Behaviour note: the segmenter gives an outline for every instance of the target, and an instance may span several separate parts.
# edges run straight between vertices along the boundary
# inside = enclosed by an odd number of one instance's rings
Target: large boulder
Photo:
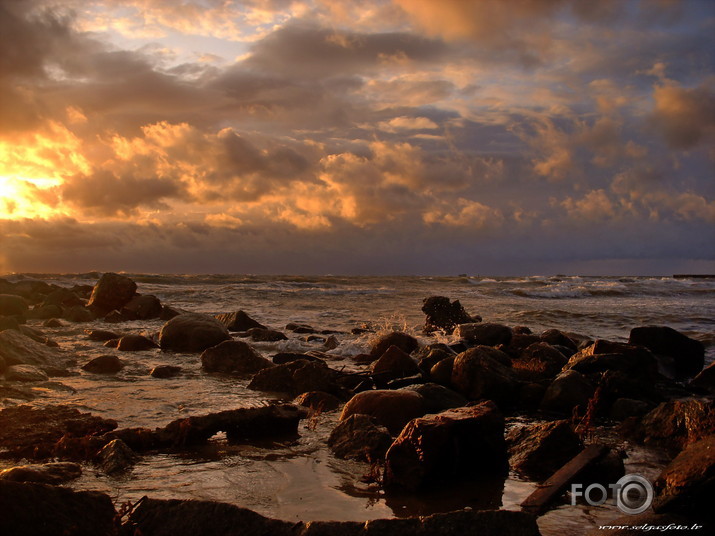
[[[261,391],[284,392],[294,396],[310,391],[322,391],[330,393],[339,393],[340,390],[336,382],[337,373],[322,362],[312,361],[301,359],[284,364],[265,368],[256,373],[247,388]]]
[[[571,415],[574,407],[580,406],[583,410],[587,406],[591,397],[594,393],[595,389],[591,383],[581,374],[574,370],[567,370],[557,376],[551,383],[545,393],[540,405],[541,409],[567,415]]]
[[[416,392],[423,397],[424,407],[425,413],[439,413],[448,409],[464,406],[467,404],[467,399],[458,393],[442,385],[434,383],[425,383],[403,387],[402,390],[408,390]]]
[[[132,299],[136,292],[137,286],[135,282],[128,277],[115,273],[109,272],[103,274],[95,285],[87,305],[94,308],[103,314],[105,314],[113,310],[119,310],[127,304]]]
[[[221,322],[230,332],[239,332],[248,331],[249,329],[256,328],[266,329],[266,327],[250,317],[248,314],[241,310],[239,310],[234,312],[215,315],[215,318]]]
[[[677,377],[692,377],[696,375],[704,368],[704,346],[701,342],[691,338],[667,326],[645,326],[631,329],[629,343],[646,347],[655,354],[671,358],[674,371]]]
[[[58,349],[49,347],[34,340],[14,330],[7,330],[0,333],[0,355],[8,366],[25,364],[35,366],[50,375],[64,375],[68,364],[68,357]]]
[[[583,374],[602,373],[608,371],[620,371],[628,374],[635,378],[639,378],[650,381],[658,379],[658,363],[655,357],[648,349],[638,346],[599,339],[589,346],[574,354],[565,366],[563,370],[574,370]]]
[[[531,381],[537,381],[547,379],[553,379],[561,370],[568,360],[562,353],[547,343],[543,342],[538,342],[530,345],[521,351],[518,357],[512,360],[512,367],[518,378]],[[523,335],[520,337],[529,337]]]
[[[486,401],[477,405],[452,409],[412,420],[402,431],[386,453],[384,483],[387,488],[401,488],[414,490],[435,482],[490,475],[506,475],[508,471],[507,452],[504,437],[504,418],[492,401]]]
[[[373,462],[383,458],[392,442],[392,438],[387,428],[378,424],[376,418],[366,414],[354,414],[338,424],[331,433],[328,440],[328,446],[337,457]]]
[[[423,397],[414,391],[403,389],[398,390],[376,390],[364,391],[356,394],[344,407],[339,420],[343,421],[355,414],[362,414],[369,415],[375,418],[378,424],[386,427],[393,435],[397,435],[408,422],[417,417],[424,415],[426,411],[425,404]]]
[[[451,302],[448,297],[440,296],[433,296],[424,299],[422,309],[426,316],[424,330],[427,333],[442,330],[447,334],[451,334],[457,325],[461,324],[479,322],[482,318],[473,317],[466,312],[458,300]]]
[[[536,423],[513,429],[507,434],[506,440],[509,445],[510,467],[517,472],[533,480],[541,481],[547,478],[582,450],[583,444],[566,419],[544,423]]]
[[[17,315],[25,315],[29,309],[27,301],[20,296],[9,294],[0,294],[0,315],[12,316]]]
[[[58,535],[69,536],[92,536],[117,534],[114,522],[116,513],[111,498],[105,494],[93,491],[73,491],[69,489],[45,484],[23,483],[0,480],[0,504],[2,504],[2,515],[0,515],[0,534],[18,536]]]
[[[54,462],[43,464],[36,464],[17,466],[1,471],[0,472],[0,480],[4,480],[16,482],[29,482],[49,484],[60,484],[78,478],[82,475],[82,470],[79,464],[71,462]]]
[[[369,354],[373,360],[377,359],[385,353],[389,347],[394,345],[406,353],[409,354],[418,349],[419,344],[416,338],[406,333],[397,331],[393,331],[379,336],[372,344]]]
[[[160,318],[162,311],[162,306],[161,302],[156,296],[150,295],[134,295],[124,306],[121,312],[127,316],[141,320]]]
[[[710,435],[690,445],[677,456],[669,465],[665,467],[655,482],[656,497],[653,505],[656,512],[680,514],[697,520],[701,520],[711,523],[715,522],[712,506],[712,499],[715,495],[715,435]]]
[[[417,374],[421,371],[416,362],[406,353],[397,346],[392,345],[375,361],[373,362],[370,370],[373,375],[382,375],[395,378]]]
[[[197,313],[185,313],[174,317],[165,324],[160,331],[159,338],[160,347],[165,350],[171,350],[181,352],[199,352],[216,345],[231,338],[225,326],[217,320],[211,316]]]
[[[274,363],[258,354],[250,345],[242,341],[228,340],[217,345],[207,349],[202,353],[200,358],[203,369],[208,372],[235,373],[243,374],[246,373],[254,373],[267,368],[275,366]]]
[[[496,346],[500,344],[508,345],[511,341],[512,331],[510,327],[501,324],[493,323],[468,323],[458,325],[454,331],[454,335],[473,345]]]
[[[518,386],[512,369],[503,362],[504,353],[487,346],[477,346],[457,355],[453,364],[451,380],[455,389],[471,400],[487,399],[492,400],[501,405],[510,405],[513,401]]]

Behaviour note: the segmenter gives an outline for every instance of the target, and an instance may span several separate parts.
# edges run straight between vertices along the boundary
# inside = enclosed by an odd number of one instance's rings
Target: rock
[[[241,310],[234,312],[215,315],[215,318],[221,322],[230,332],[243,332],[253,328],[267,329],[266,327],[250,317],[248,314]]]
[[[287,340],[287,336],[281,332],[265,328],[252,328],[247,331],[248,336],[254,341],[261,342],[274,342],[282,340]]]
[[[50,484],[60,484],[78,478],[82,475],[82,469],[79,464],[71,462],[54,462],[55,463],[25,465],[13,467],[0,472],[0,480],[4,480],[16,482],[28,482]]]
[[[426,383],[402,388],[406,390],[414,391],[423,397],[424,409],[425,413],[439,413],[448,409],[464,406],[467,404],[467,399],[458,393],[444,386],[433,383]]]
[[[0,315],[9,316],[24,315],[29,311],[29,307],[25,299],[20,296],[9,294],[0,294]]]
[[[175,317],[185,312],[175,308],[166,305],[162,305],[162,310],[159,318],[166,321],[170,320]]]
[[[676,377],[682,378],[696,376],[704,367],[704,347],[702,343],[666,326],[645,326],[631,329],[629,339],[629,344],[644,346],[654,353],[672,358]]]
[[[155,367],[149,372],[152,377],[163,379],[170,378],[178,375],[182,370],[182,368],[178,366],[166,365],[162,365]]]
[[[65,288],[61,288],[56,290],[55,290],[46,295],[41,305],[46,307],[51,306],[69,307],[78,306],[85,306],[84,302],[76,293],[69,289]]]
[[[540,336],[541,340],[553,346],[563,346],[571,349],[575,351],[578,349],[577,343],[571,338],[560,330],[554,329],[550,329],[543,332]]]
[[[132,334],[121,337],[116,348],[120,351],[140,351],[158,348],[158,345],[148,338],[142,335],[135,334]]]
[[[103,345],[104,347],[111,348],[117,348],[118,345],[120,340],[118,337],[117,339],[113,339],[105,341]]]
[[[511,342],[512,332],[510,327],[504,325],[493,323],[470,323],[458,325],[454,331],[454,335],[466,341],[470,344],[474,345],[495,346],[501,344],[507,345]]]
[[[648,413],[653,408],[650,404],[641,400],[637,400],[629,398],[617,398],[611,406],[609,416],[611,418],[618,421],[623,421],[631,417],[641,417]]]
[[[94,341],[106,341],[114,339],[119,339],[122,337],[116,333],[111,331],[101,330],[85,330],[88,339]]]
[[[558,375],[551,383],[545,393],[540,406],[542,410],[571,415],[574,407],[579,406],[585,409],[589,401],[595,390],[582,374],[574,370],[568,370]]]
[[[285,327],[285,329],[299,334],[312,334],[318,331],[310,325],[298,323],[290,322]]]
[[[377,359],[384,354],[389,347],[394,345],[406,353],[409,354],[418,349],[419,345],[418,341],[412,336],[402,332],[394,331],[383,335],[373,342],[369,353],[373,360]]]
[[[51,319],[61,317],[63,314],[63,308],[57,305],[36,305],[27,313],[27,317],[33,319]]]
[[[228,340],[205,350],[200,357],[203,370],[210,372],[233,373],[245,374],[254,373],[266,368],[273,367],[274,363],[258,354],[251,346],[242,341]]]
[[[162,328],[159,335],[159,341],[161,349],[182,352],[199,352],[216,345],[226,340],[231,340],[226,327],[213,317],[197,313],[186,313],[177,316],[168,321]]]
[[[282,365],[276,365],[259,371],[252,379],[248,386],[249,389],[288,393],[294,396],[310,391],[323,391],[337,394],[340,390],[336,382],[336,372],[329,368],[324,363],[304,360],[298,360]]]
[[[131,468],[139,458],[136,454],[125,442],[120,439],[114,439],[102,448],[97,455],[97,460],[100,467],[106,474],[114,474],[124,472]]]
[[[679,451],[687,445],[703,438],[712,433],[715,428],[715,403],[710,399],[686,398],[662,403],[642,418],[633,434],[636,439],[645,443],[663,447],[675,451]]]
[[[370,370],[373,375],[384,375],[393,378],[413,375],[420,372],[418,365],[409,355],[396,346],[392,345],[375,361],[373,362]]]
[[[422,310],[426,315],[424,330],[427,333],[441,330],[450,335],[458,324],[472,323],[481,321],[480,317],[473,317],[466,312],[458,300],[450,303],[449,297],[437,296],[432,296],[423,300]]]
[[[519,407],[531,411],[537,411],[546,391],[546,387],[540,383],[525,383],[527,384],[522,384],[519,390]]]
[[[3,409],[0,413],[0,450],[6,449],[5,455],[16,458],[43,459],[55,456],[57,443],[64,437],[84,438],[88,436],[97,436],[115,429],[117,425],[115,421],[101,418],[87,413],[81,413],[75,409],[64,406],[49,406],[41,408],[34,408],[27,406],[15,406]]]
[[[46,381],[49,379],[47,374],[43,371],[31,365],[11,365],[5,371],[5,377],[6,381],[33,382],[39,382]]]
[[[437,343],[425,347],[420,350],[417,356],[418,360],[418,366],[423,372],[428,373],[434,365],[443,359],[454,356],[457,354],[447,346],[441,343]]]
[[[492,400],[502,405],[508,405],[513,403],[517,390],[517,383],[512,370],[499,361],[501,352],[487,346],[478,346],[457,355],[454,362],[451,379],[452,384],[456,390],[471,400],[487,399]]]
[[[512,367],[518,378],[529,381],[537,381],[547,379],[553,379],[561,370],[567,362],[566,357],[560,352],[547,343],[543,342],[537,342],[524,349],[517,358],[512,360]]]
[[[68,321],[76,323],[90,322],[94,320],[94,315],[91,310],[83,306],[75,306],[64,309],[62,316],[62,318]]]
[[[103,315],[113,310],[121,310],[135,295],[137,288],[136,283],[129,278],[125,276],[109,272],[103,274],[95,285],[87,305],[96,309]]]
[[[41,484],[0,481],[0,502],[3,506],[3,514],[0,518],[0,534],[18,536],[58,535],[75,536],[115,535],[114,518],[116,514],[112,501],[108,495],[93,491],[73,491],[67,488]]]
[[[294,401],[294,403],[300,406],[307,407],[317,412],[331,411],[337,409],[342,405],[342,401],[335,396],[329,393],[318,391],[310,391],[300,394]]]
[[[18,330],[20,323],[18,320],[19,317],[4,316],[0,316],[0,332],[7,330]]]
[[[134,320],[133,316],[129,314],[125,314],[124,312],[117,310],[112,310],[103,317],[103,321],[106,323],[120,323],[129,321]]]
[[[388,488],[400,488],[415,490],[436,482],[490,475],[504,475],[508,474],[507,452],[504,437],[504,418],[492,401],[486,401],[474,406],[451,409],[435,415],[430,415],[410,421],[393,443],[386,454],[384,484]]]
[[[340,344],[338,340],[335,335],[329,335],[327,339],[325,341],[323,345],[323,350],[327,351],[332,350],[338,347]]]
[[[296,434],[299,421],[308,414],[305,410],[289,404],[258,407],[234,409],[202,416],[194,416],[173,421],[163,428],[156,430],[155,435],[159,443],[177,446],[202,444],[219,432],[225,432],[228,440],[233,442],[249,438],[276,437]]]
[[[143,320],[159,318],[162,312],[162,305],[160,300],[154,295],[134,295],[124,306],[121,311],[124,314],[139,320]]]
[[[370,462],[382,459],[392,443],[392,438],[387,428],[378,424],[376,418],[365,414],[354,414],[339,423],[329,436],[328,445],[333,453],[339,458],[360,460]]]
[[[308,354],[302,353],[284,352],[280,352],[273,355],[272,359],[271,359],[273,363],[278,365],[285,364],[295,361],[300,360],[305,360],[319,362],[326,364],[324,360],[318,357]]]
[[[456,356],[451,356],[441,360],[430,369],[430,378],[435,382],[442,385],[451,385],[451,379],[454,363]]]
[[[530,334],[523,334],[515,333],[512,329],[512,337],[505,350],[512,358],[519,358],[524,350],[534,343],[543,342],[541,338],[538,336]]]
[[[609,449],[602,456],[587,467],[579,474],[579,482],[585,487],[595,483],[600,484],[606,488],[611,484],[616,482],[625,475],[625,467],[621,453],[613,449]]]
[[[715,394],[715,361],[705,368],[694,377],[689,383],[689,387],[699,392],[710,393]]]
[[[621,371],[645,380],[653,381],[660,377],[658,373],[658,365],[654,355],[647,349],[629,344],[617,343],[604,340],[596,340],[593,344],[573,355],[565,366],[563,370],[575,370],[583,374],[602,373],[608,371]]]
[[[509,445],[509,464],[512,469],[532,480],[543,481],[551,475],[580,452],[583,448],[583,444],[566,420],[544,423],[535,423],[511,430],[507,435],[506,440]]]
[[[659,513],[672,513],[682,515],[695,520],[705,520],[711,523],[715,522],[715,516],[712,509],[712,498],[715,494],[715,435],[709,435],[685,448],[669,465],[665,467],[654,483],[656,497],[653,506],[655,511]]]
[[[52,317],[54,318],[49,318],[44,322],[42,323],[43,327],[53,328],[57,328],[65,326],[64,325],[61,321],[56,318]]]
[[[363,414],[375,417],[377,423],[387,428],[393,435],[397,435],[408,422],[425,414],[425,403],[423,397],[414,391],[406,390],[372,390],[357,393],[344,407],[339,420],[343,421],[355,414]]]
[[[65,354],[58,350],[37,342],[15,330],[7,330],[0,333],[0,355],[7,365],[32,365],[44,371],[49,375],[61,375],[66,371],[68,360]]]
[[[113,374],[119,372],[124,366],[123,362],[116,356],[112,355],[103,355],[92,359],[81,368],[88,372],[102,374]]]

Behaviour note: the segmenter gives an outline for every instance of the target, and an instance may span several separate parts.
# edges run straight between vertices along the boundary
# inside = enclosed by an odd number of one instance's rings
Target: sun
[[[0,219],[15,219],[40,217],[44,218],[54,215],[56,211],[41,201],[37,199],[38,193],[54,185],[54,181],[50,181],[38,179],[24,179],[16,177],[0,175]]]

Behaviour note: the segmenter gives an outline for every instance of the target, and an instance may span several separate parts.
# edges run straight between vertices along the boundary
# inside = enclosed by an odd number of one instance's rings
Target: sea
[[[622,276],[616,277],[564,276],[498,277],[354,276],[174,275],[126,273],[138,284],[138,293],[155,295],[166,305],[188,311],[214,314],[242,310],[261,323],[290,335],[285,341],[252,343],[266,358],[278,352],[323,351],[330,366],[347,372],[364,370],[349,357],[366,351],[376,336],[394,328],[414,334],[422,343],[455,342],[446,335],[424,336],[422,302],[428,296],[448,296],[485,321],[527,327],[536,333],[555,328],[593,338],[626,341],[633,326],[667,325],[705,344],[707,364],[715,360],[715,278]],[[230,444],[219,434],[202,448],[146,455],[127,473],[110,477],[89,464],[72,488],[104,491],[119,505],[142,497],[217,500],[250,508],[266,516],[288,520],[357,520],[423,515],[463,508],[519,508],[519,503],[537,487],[513,474],[505,480],[462,483],[418,494],[386,495],[367,475],[374,469],[363,463],[336,459],[326,447],[326,438],[339,419],[337,412],[324,412],[301,422],[298,438],[241,445]],[[155,337],[163,324],[161,320],[133,321],[112,325],[99,321],[44,329],[39,321],[29,321],[78,359],[75,373],[32,388],[36,398],[26,403],[38,406],[61,403],[118,421],[120,427],[160,427],[178,418],[243,407],[252,407],[282,400],[280,394],[247,390],[250,378],[202,372],[198,355],[153,351],[120,352],[87,339],[86,329],[106,329]],[[620,515],[614,505],[575,505],[565,502],[538,519],[542,534],[581,534]],[[625,442],[626,469],[654,479],[668,458],[656,449],[647,449]],[[79,274],[9,274],[2,277],[11,281],[32,278],[66,287],[95,284],[101,273]],[[126,367],[112,376],[85,373],[80,366],[96,356],[117,352]],[[327,350],[322,342],[284,330],[289,322],[308,324],[317,330],[333,331],[338,346]],[[183,371],[175,378],[157,379],[148,375],[153,366],[178,364]],[[509,426],[517,426],[529,420],[519,415],[509,418]],[[24,402],[4,399],[0,407]],[[11,463],[0,459],[0,470]],[[368,330],[353,335],[354,327]]]

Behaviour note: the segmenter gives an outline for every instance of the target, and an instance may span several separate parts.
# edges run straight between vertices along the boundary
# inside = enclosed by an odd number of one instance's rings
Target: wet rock
[[[431,368],[429,375],[432,380],[437,383],[443,385],[451,385],[451,380],[454,363],[456,356],[450,356],[440,361]]]
[[[457,355],[454,362],[451,379],[452,384],[456,390],[471,400],[488,399],[503,405],[508,405],[514,402],[518,386],[512,369],[500,362],[500,354],[506,355],[488,346],[478,346]]]
[[[159,444],[172,445],[194,445],[203,443],[220,431],[225,432],[229,441],[237,441],[248,439],[266,437],[277,437],[296,434],[299,421],[307,416],[307,412],[302,408],[288,404],[250,408],[243,408],[224,411],[203,416],[194,416],[173,421],[165,427],[156,430],[155,435]]]
[[[473,317],[466,312],[458,300],[451,302],[448,297],[438,296],[432,296],[423,300],[422,310],[426,315],[424,330],[427,333],[442,330],[447,334],[451,334],[457,325],[461,324],[478,322],[482,319],[478,317]]]
[[[25,325],[18,326],[18,331],[24,335],[42,344],[48,345],[48,342],[51,342],[46,334],[39,330]]]
[[[508,472],[507,453],[504,437],[504,418],[492,401],[486,401],[474,406],[451,409],[435,415],[430,415],[410,421],[386,453],[384,483],[387,488],[395,487],[414,490],[435,482],[489,475],[504,475]]]
[[[645,326],[631,329],[628,343],[646,347],[653,353],[671,358],[676,376],[681,378],[696,376],[704,367],[704,347],[702,343],[666,326]]]
[[[178,375],[182,370],[182,368],[178,366],[166,365],[162,365],[155,367],[149,372],[152,377],[163,379],[174,377]]]
[[[285,329],[286,329],[295,333],[302,334],[310,334],[317,333],[316,329],[309,325],[305,324],[291,322],[286,325]]]
[[[112,355],[103,355],[92,359],[81,368],[88,372],[100,374],[113,374],[119,372],[124,366],[123,362],[116,356]]]
[[[274,363],[258,354],[251,346],[242,341],[228,340],[205,350],[200,357],[203,370],[210,372],[233,373],[245,374],[246,373],[254,373],[267,368],[274,366]]]
[[[629,398],[617,398],[611,406],[609,413],[609,417],[618,421],[623,421],[631,417],[641,417],[648,413],[653,408],[650,404],[641,400],[637,400]]]
[[[134,319],[133,317],[118,310],[112,310],[103,317],[103,321],[107,323],[120,323],[129,321]]]
[[[18,330],[20,323],[18,320],[19,317],[5,316],[0,316],[0,332],[7,330]]]
[[[49,306],[69,307],[78,306],[84,306],[85,303],[76,293],[69,289],[65,288],[61,288],[53,291],[46,295],[41,305],[46,307]]]
[[[467,399],[458,393],[444,386],[433,383],[425,383],[402,388],[408,390],[418,393],[423,399],[424,409],[425,413],[439,413],[445,410],[467,405]]]
[[[170,320],[175,317],[185,312],[178,309],[166,305],[162,305],[162,310],[159,318],[166,321]]]
[[[0,294],[0,315],[9,316],[20,315],[24,315],[29,311],[29,307],[25,299],[20,296],[9,294]]]
[[[82,469],[79,464],[71,462],[53,462],[55,463],[25,465],[13,467],[0,472],[0,480],[19,482],[28,482],[50,484],[57,485],[78,478],[82,475]]]
[[[384,354],[389,347],[394,345],[406,353],[409,354],[418,349],[419,345],[417,339],[410,335],[403,332],[394,331],[383,335],[373,342],[369,353],[373,360],[377,359]]]
[[[124,306],[121,311],[122,313],[139,320],[145,320],[159,318],[162,312],[162,305],[160,300],[154,295],[134,295]]]
[[[395,378],[396,377],[409,376],[420,372],[418,365],[410,356],[398,347],[393,345],[388,348],[371,366],[371,373],[374,375],[383,375]]]
[[[541,340],[553,346],[563,346],[571,349],[575,351],[578,350],[578,344],[570,337],[560,330],[554,329],[550,329],[543,332],[540,336]]]
[[[281,332],[275,330],[264,328],[252,328],[247,331],[248,336],[254,341],[261,342],[276,342],[282,340],[287,340],[287,336]]]
[[[327,351],[332,350],[338,347],[340,344],[338,340],[335,336],[336,335],[329,335],[327,339],[325,341],[323,345],[323,349]]]
[[[76,323],[81,323],[94,321],[95,317],[91,310],[86,307],[82,306],[72,306],[74,307],[65,308],[63,311],[62,318],[65,320]]]
[[[715,494],[715,435],[710,435],[686,447],[669,465],[665,467],[654,483],[656,497],[653,506],[655,511],[659,513],[672,513],[682,515],[697,520],[706,520],[710,523],[715,522],[715,516],[712,510],[712,498]]]
[[[392,438],[387,428],[378,424],[376,418],[366,414],[354,414],[339,423],[329,436],[328,445],[333,453],[339,458],[354,459],[371,462],[382,459],[392,443]]]
[[[47,374],[43,371],[31,365],[12,365],[6,368],[4,373],[6,381],[35,382],[47,381],[49,379]]]
[[[109,348],[117,348],[119,344],[120,338],[115,338],[117,339],[111,339],[104,342],[103,346]]]
[[[422,372],[429,373],[432,367],[442,360],[457,355],[449,347],[443,344],[435,344],[422,348],[417,356],[419,360],[418,365]]]
[[[66,355],[59,350],[51,348],[32,339],[14,330],[7,330],[0,333],[0,355],[8,365],[23,364],[31,365],[41,369],[50,375],[59,375],[66,370],[68,359]]]
[[[88,339],[94,341],[106,341],[114,339],[118,339],[122,337],[115,332],[104,330],[85,330]]]
[[[574,370],[568,370],[558,375],[551,383],[545,393],[540,406],[542,410],[571,415],[574,407],[579,406],[585,409],[595,390],[591,383],[581,374]]]
[[[158,345],[148,338],[142,335],[134,334],[122,336],[118,342],[117,349],[120,351],[140,351],[158,348]]]
[[[138,456],[125,442],[120,439],[114,439],[104,446],[97,455],[97,462],[100,468],[106,473],[110,475],[127,471],[137,462]]]
[[[621,371],[636,377],[651,381],[659,378],[657,361],[654,355],[645,348],[628,344],[619,343],[603,340],[596,340],[593,344],[573,355],[563,369],[568,370],[574,370],[583,374],[602,373],[608,371]]]
[[[0,382],[0,402],[7,404],[7,400],[16,401],[22,401],[26,402],[34,400],[36,397],[32,389],[21,386],[17,384],[11,385],[5,382]]]
[[[546,391],[546,387],[540,383],[525,383],[520,386],[518,400],[518,406],[529,411],[537,411]]]
[[[712,433],[715,428],[715,409],[713,400],[694,398],[686,398],[662,403],[643,417],[638,423],[632,434],[634,438],[645,443],[664,447],[678,452],[687,445],[703,438]]]
[[[41,484],[0,481],[0,502],[3,506],[3,514],[0,518],[0,534],[18,536],[58,535],[69,536],[91,536],[115,534],[114,518],[116,514],[112,501],[108,495],[92,491],[73,491],[67,488]]]
[[[532,480],[541,481],[546,479],[583,449],[583,444],[566,420],[544,423],[536,423],[513,429],[506,435],[506,440],[509,445],[509,463],[512,469]]]
[[[512,367],[518,378],[529,381],[535,381],[547,379],[552,379],[560,373],[567,360],[563,354],[547,343],[543,342],[537,342],[524,349],[517,358],[512,360]]]
[[[310,391],[323,391],[337,394],[340,390],[336,382],[337,373],[328,367],[324,363],[305,360],[298,360],[282,365],[276,365],[259,371],[252,379],[248,386],[249,389],[288,393],[294,396]]]
[[[397,435],[408,422],[425,414],[425,405],[423,397],[414,391],[406,390],[373,390],[357,393],[344,407],[339,420],[343,421],[355,414],[363,414],[373,416],[379,424],[386,427],[392,434]]]
[[[230,340],[230,336],[225,326],[213,317],[197,313],[186,313],[177,316],[168,321],[162,328],[159,335],[159,341],[161,349],[182,352],[199,352],[216,345],[226,340]]]
[[[526,348],[535,343],[543,342],[541,338],[538,336],[530,334],[522,334],[516,333],[512,329],[512,337],[508,345],[506,346],[505,351],[513,358],[518,358]]]
[[[103,274],[95,285],[87,305],[96,309],[103,315],[113,310],[119,310],[127,304],[135,295],[137,288],[136,283],[129,278],[125,276],[109,272]]]
[[[63,314],[63,310],[61,306],[55,305],[36,305],[26,314],[27,318],[31,319],[46,320],[61,317]]]
[[[318,391],[311,391],[303,393],[297,397],[293,402],[298,405],[309,408],[317,412],[331,411],[337,409],[342,405],[342,401],[337,397],[329,393]]]
[[[27,406],[16,406],[3,409],[0,413],[0,451],[6,450],[3,456],[18,458],[41,459],[54,456],[56,444],[64,437],[83,438],[87,436],[97,436],[115,429],[117,425],[115,421],[101,418],[87,413],[81,413],[76,409],[63,406],[49,406],[41,408],[34,408]]]
[[[698,392],[711,393],[715,394],[715,363],[712,363],[700,372],[690,381],[689,386],[692,389]]]
[[[266,327],[250,317],[248,314],[241,310],[230,313],[219,314],[214,317],[221,322],[230,332],[242,332],[254,328],[267,329]]]
[[[493,323],[470,323],[458,325],[453,334],[473,345],[496,346],[500,344],[508,345],[511,342],[512,332],[510,327],[504,325]]]

